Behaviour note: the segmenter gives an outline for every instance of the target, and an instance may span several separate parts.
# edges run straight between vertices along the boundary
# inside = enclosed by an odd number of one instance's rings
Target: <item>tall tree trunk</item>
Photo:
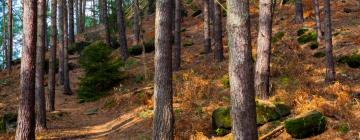
[[[44,68],[45,50],[46,46],[45,45],[45,38],[46,28],[45,24],[46,20],[46,0],[38,0],[38,6],[37,33],[36,64],[36,71],[35,88],[36,106],[35,104],[36,116],[36,126],[37,130],[42,130],[46,129],[46,111],[45,102],[44,81]]]
[[[211,25],[210,22],[211,22],[210,15],[210,4],[209,0],[203,0],[204,10],[203,14],[204,20],[204,53],[207,54],[211,52],[211,43],[210,26]]]
[[[6,5],[5,1],[2,1],[2,10],[3,8],[2,13],[3,11],[2,16],[4,17],[2,23],[3,21],[3,31],[2,35],[3,39],[2,46],[3,44],[4,57],[3,61],[4,59],[6,63],[7,64],[6,60],[7,62],[7,35],[6,20],[5,16],[6,18],[6,13],[5,11]],[[4,65],[5,67],[5,62]]]
[[[55,109],[55,89],[56,81],[55,77],[56,73],[55,67],[56,69],[56,57],[57,39],[57,0],[51,0],[51,45],[49,53],[50,53],[49,58],[49,64],[48,83],[48,88],[47,105],[47,110],[50,111],[54,111]]]
[[[12,62],[13,43],[13,22],[12,5],[12,0],[8,0],[8,29],[7,27],[8,31],[8,41],[7,48],[8,46],[7,51],[7,66],[8,74],[12,73],[11,72]]]
[[[58,77],[60,85],[63,85],[64,81],[64,52],[63,47],[65,43],[64,42],[64,36],[65,32],[64,27],[65,22],[64,21],[65,11],[64,13],[65,4],[66,4],[65,0],[60,0],[59,7],[59,37],[60,35],[59,40],[59,68],[58,66],[59,70]]]
[[[20,90],[19,107],[15,140],[35,140],[35,108],[34,110],[35,102],[35,72],[36,50],[37,22],[37,0],[23,0],[23,34],[24,44],[22,50],[20,80]]]
[[[222,32],[222,14],[220,5],[218,3],[214,3],[214,9],[213,7],[214,13],[214,20],[213,27],[214,45],[214,55],[216,62],[220,62],[224,60],[223,49]]]
[[[320,15],[319,4],[318,0],[313,0],[312,3],[313,1],[313,6],[315,14],[316,27],[317,35],[317,43],[319,44],[321,42],[322,34],[321,28]]]
[[[68,33],[69,33],[68,30],[68,8],[66,4],[66,0],[63,1],[65,1],[64,4],[65,5],[64,10],[64,15],[63,19],[64,21],[63,28],[64,32],[63,33],[63,37],[64,43],[62,47],[63,47],[63,56],[64,66],[63,71],[64,69],[64,75],[63,94],[68,95],[72,95],[72,92],[70,86],[69,72],[68,53],[69,38]]]
[[[85,30],[86,16],[86,2],[88,1],[84,0],[83,1],[83,2],[81,6],[82,6],[82,12],[81,17],[82,23],[81,21],[81,26],[83,33]]]
[[[108,16],[107,5],[107,1],[105,0],[100,0],[102,5],[101,8],[102,8],[101,10],[103,15],[102,16],[103,19],[101,19],[102,23],[103,25],[104,23],[106,35],[105,36],[105,41],[108,47],[112,47],[111,40],[110,32],[109,23]]]
[[[75,8],[74,6],[75,10],[74,8],[75,12],[76,25],[75,29],[76,27],[76,33],[80,32],[79,31],[79,0],[75,0],[75,6],[74,4]]]
[[[295,22],[298,23],[303,23],[304,18],[303,17],[303,7],[302,0],[295,0]]]
[[[139,45],[140,41],[140,34],[141,30],[140,19],[141,21],[140,12],[138,0],[134,0],[133,9],[133,28],[134,36],[133,45]]]
[[[122,60],[126,60],[129,56],[128,49],[127,51],[128,46],[127,45],[126,30],[124,17],[123,10],[122,1],[124,0],[116,0],[117,3],[116,4],[118,9],[117,10],[117,20],[119,31],[119,39],[120,49],[120,53]]]
[[[256,95],[262,99],[266,99],[269,98],[270,94],[269,90],[270,80],[270,67],[271,51],[271,47],[272,25],[272,0],[260,0],[259,5],[260,8],[259,13],[259,27],[257,45],[257,57],[255,71],[255,89]]]
[[[99,15],[100,23],[102,24],[104,23],[103,19],[104,21],[104,17],[105,15],[104,10],[106,6],[106,3],[104,6],[104,0],[98,0],[99,4],[99,10],[100,8]]]
[[[93,27],[94,26],[97,24],[96,15],[96,5],[95,0],[92,0],[92,12],[93,16],[92,14],[93,18],[92,16],[93,23]]]
[[[228,37],[230,53],[229,72],[230,85],[231,103],[232,130],[234,136],[234,140],[258,140],[256,121],[255,101],[254,80],[253,68],[252,53],[251,42],[250,21],[249,4],[249,0],[227,0],[227,5],[228,9],[227,20]]]
[[[172,105],[173,101],[172,78],[172,51],[171,38],[169,37],[172,34],[171,27],[173,4],[172,0],[156,0],[156,7],[155,30],[155,64],[154,87],[154,99],[155,101],[154,106],[153,129],[153,140],[170,140],[174,139],[174,122],[173,107]]]
[[[69,21],[69,45],[72,45],[75,41],[74,25],[74,0],[68,0],[68,5],[69,13],[68,11]]]
[[[175,0],[175,14],[174,27],[175,25],[174,32],[174,39],[173,62],[173,70],[176,71],[180,69],[181,63],[181,21],[182,23],[181,16],[181,9],[182,7],[181,0]]]
[[[84,0],[78,0],[79,2],[79,6],[78,4],[79,8],[78,23],[78,32],[81,33],[83,32],[82,25],[83,20],[82,22],[83,5],[82,7]]]
[[[328,83],[330,83],[334,81],[335,79],[335,72],[333,55],[332,46],[332,32],[331,27],[332,29],[331,19],[331,15],[330,0],[324,0],[324,14],[325,38],[326,56],[326,76],[325,81]]]

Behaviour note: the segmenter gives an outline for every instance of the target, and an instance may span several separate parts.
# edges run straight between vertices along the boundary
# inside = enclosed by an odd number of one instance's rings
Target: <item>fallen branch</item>
[[[155,88],[153,86],[149,86],[147,87],[141,88],[133,91],[129,93],[127,93],[132,95],[138,93],[139,93],[145,90],[149,90]]]
[[[266,140],[271,138],[275,136],[277,136],[283,132],[284,126],[282,123],[281,125],[276,128],[268,133],[259,138],[259,140]]]

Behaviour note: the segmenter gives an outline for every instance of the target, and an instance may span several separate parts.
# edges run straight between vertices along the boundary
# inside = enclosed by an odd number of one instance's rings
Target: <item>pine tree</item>
[[[36,50],[37,22],[37,0],[23,0],[23,35],[24,43],[22,49],[21,65],[20,76],[20,98],[19,107],[15,140],[35,140],[35,113],[34,115],[35,109],[34,110],[35,102],[35,72]]]
[[[210,7],[210,3],[209,0],[203,0],[204,9],[202,10],[204,10],[203,14],[204,18],[204,53],[207,54],[211,52],[211,36],[210,31],[211,19],[210,13],[212,12]]]
[[[220,3],[215,2],[214,5],[214,9],[213,7],[214,13],[213,31],[214,41],[214,55],[216,62],[220,62],[224,60],[223,48],[223,44],[222,35],[223,34],[222,27],[222,14],[221,10],[222,10],[220,5],[218,4]],[[210,0],[212,1],[214,0]]]
[[[124,18],[122,2],[124,0],[116,0],[117,3],[116,4],[118,9],[117,10],[117,20],[119,31],[119,39],[120,49],[120,53],[122,60],[126,60],[129,56],[127,43],[126,32],[125,22]]]
[[[227,14],[227,22],[228,38],[230,55],[229,70],[230,89],[231,99],[231,106],[232,128],[233,134],[235,140],[258,140],[256,121],[255,101],[254,80],[253,67],[251,42],[250,23],[249,0],[227,0],[227,5],[228,9]]]
[[[181,0],[175,0],[175,11],[174,30],[174,34],[173,57],[173,70],[176,71],[180,69],[181,63],[181,21],[182,23],[181,16]]]
[[[319,3],[318,0],[312,0],[313,4],[314,11],[315,15],[316,28],[317,34],[317,43],[320,44],[322,36],[321,26],[320,17]]]
[[[303,23],[304,18],[303,17],[303,7],[302,0],[295,0],[295,22],[298,23]]]
[[[12,0],[8,0],[8,29],[7,27],[8,31],[8,39],[7,50],[6,48],[7,52],[7,66],[8,74],[10,74],[12,69],[12,61],[13,45],[13,16],[12,12],[13,8],[12,7]]]
[[[55,71],[56,65],[56,57],[57,39],[57,0],[51,0],[51,42],[50,49],[49,54],[50,52],[49,59],[49,64],[48,83],[48,88],[47,105],[47,110],[50,111],[54,111],[55,109],[55,87],[56,83],[55,76],[56,69]]]
[[[328,83],[330,83],[334,81],[335,79],[335,70],[333,54],[332,37],[332,32],[331,27],[332,29],[331,18],[331,13],[330,0],[324,0],[324,19],[325,37],[325,42],[326,60],[326,76],[325,81]]]

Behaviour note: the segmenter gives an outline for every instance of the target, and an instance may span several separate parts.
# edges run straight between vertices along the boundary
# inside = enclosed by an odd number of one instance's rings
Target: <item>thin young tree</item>
[[[213,31],[214,41],[214,57],[216,62],[220,62],[224,60],[223,47],[223,43],[222,36],[223,32],[222,27],[222,11],[221,7],[219,3],[215,2],[214,5],[214,9],[213,7],[214,13]],[[213,0],[212,0],[210,1],[215,1]]]
[[[4,58],[6,58],[2,60],[7,60],[7,30],[6,25],[7,27],[6,22],[6,13],[5,11],[6,5],[5,1],[2,1],[2,10],[3,8],[2,12],[3,22],[2,20],[3,25],[1,26],[3,26],[3,30],[2,37],[3,38],[2,45],[4,53]]]
[[[181,0],[175,0],[175,11],[174,30],[174,34],[173,57],[173,63],[172,61],[173,70],[176,71],[180,69],[181,63],[181,21],[182,23],[181,14],[181,9],[182,7]]]
[[[84,0],[78,0],[79,2],[77,3],[80,3],[76,6],[78,6],[78,11],[79,9],[78,14],[77,21],[78,21],[77,25],[78,27],[77,26],[78,32],[78,33],[82,33],[83,32],[82,25],[81,27],[83,20],[82,22],[83,5],[82,7],[83,3]]]
[[[120,49],[120,53],[122,60],[126,60],[129,56],[127,43],[126,32],[125,22],[124,18],[123,7],[123,3],[122,5],[123,0],[116,0],[116,4],[118,9],[117,10],[117,20],[119,31],[119,39]]]
[[[259,27],[257,43],[257,55],[255,71],[255,89],[256,95],[262,99],[267,99],[270,95],[269,91],[270,81],[270,69],[271,49],[272,27],[272,4],[273,6],[272,0],[260,0],[259,3]]]
[[[7,53],[7,68],[8,74],[10,74],[12,69],[12,61],[13,45],[13,19],[12,8],[13,10],[12,5],[12,0],[8,0],[8,29],[7,27],[8,31],[8,36]]]
[[[36,50],[37,22],[37,0],[23,0],[23,37],[24,41],[22,51],[20,77],[20,93],[17,124],[15,140],[35,140],[35,108],[34,110],[35,102],[35,72]]]
[[[325,38],[326,64],[326,77],[325,79],[326,83],[330,83],[334,81],[335,79],[335,70],[333,54],[332,38],[332,34],[331,13],[331,7],[330,0],[324,0],[324,20]]]
[[[36,68],[35,89],[36,105],[35,103],[36,117],[36,129],[38,130],[42,130],[46,129],[46,105],[45,101],[44,82],[44,67],[45,53],[46,45],[45,47],[45,42],[46,24],[45,26],[46,18],[46,0],[38,0],[38,6],[37,27],[37,37],[36,64]]]
[[[227,0],[227,25],[230,56],[229,69],[230,88],[231,100],[231,107],[232,127],[233,135],[235,140],[258,140],[256,121],[255,101],[254,80],[253,67],[251,42],[250,23],[249,0]]]
[[[154,87],[154,106],[153,129],[153,140],[172,140],[174,133],[174,124],[173,105],[172,107],[173,100],[172,77],[172,45],[170,37],[172,33],[171,28],[172,30],[172,16],[173,4],[172,0],[156,0],[155,31],[155,64]]]
[[[99,4],[99,9],[100,9],[99,13],[99,17],[100,21],[99,19],[100,23],[104,24],[102,23],[104,23],[103,18],[104,20],[104,16],[105,14],[103,9],[105,9],[104,5],[103,1],[104,3],[104,0],[98,0]]]
[[[69,23],[69,45],[71,45],[75,42],[74,21],[74,0],[68,0],[68,7],[69,13],[68,11]]]
[[[321,26],[320,17],[319,2],[318,0],[312,0],[313,4],[313,7],[315,15],[316,28],[317,34],[317,43],[319,44],[321,41],[322,35]]]
[[[210,15],[211,11],[210,4],[209,0],[203,0],[204,9],[202,10],[204,10],[203,14],[204,22],[204,53],[207,54],[211,52],[211,31],[210,33],[211,17]]]
[[[64,77],[63,90],[63,94],[68,95],[72,95],[72,93],[70,85],[69,69],[68,54],[69,39],[68,20],[68,8],[66,0],[64,0],[64,6],[63,13],[64,11],[63,19],[62,19],[64,24],[63,25],[63,44],[62,48],[63,50],[63,60],[64,66],[63,71],[64,69]]]
[[[64,1],[66,0],[59,0],[59,30],[59,53],[58,51],[59,58],[58,77],[60,85],[63,85],[64,81],[64,52],[63,47],[65,43],[64,40],[64,33],[65,35],[64,25],[65,23],[63,19],[64,19],[65,14],[64,10],[66,2]]]
[[[74,6],[75,16],[75,18],[76,22],[75,24],[76,28],[75,26],[76,30],[76,33],[78,33],[79,27],[78,29],[79,25],[79,0],[75,0],[74,3],[75,8]]]
[[[303,15],[303,7],[302,0],[295,0],[295,22],[298,23],[303,23],[304,20]]]
[[[49,54],[49,64],[48,83],[48,87],[47,106],[47,110],[50,111],[54,111],[55,109],[55,89],[56,81],[55,77],[56,73],[55,67],[56,69],[56,58],[57,38],[57,0],[51,0],[51,42]]]
[[[133,10],[133,30],[134,34],[133,45],[139,45],[140,41],[141,23],[140,25],[141,20],[140,13],[139,4],[138,0],[134,0],[133,2],[134,2],[132,6]]]

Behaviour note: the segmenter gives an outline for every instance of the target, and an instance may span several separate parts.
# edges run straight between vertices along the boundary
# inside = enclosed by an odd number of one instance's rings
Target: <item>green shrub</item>
[[[321,58],[326,56],[325,52],[319,51],[321,52],[317,52],[312,56],[316,58]]]
[[[153,52],[155,49],[155,39],[153,38],[144,42],[145,51],[146,53]]]
[[[122,64],[119,60],[112,60],[110,56],[112,51],[111,48],[107,47],[104,42],[99,41],[95,42],[84,49],[80,58],[80,65],[85,71],[85,76],[80,79],[80,86],[78,90],[78,96],[81,102],[93,101],[105,95],[105,92],[113,87],[113,85],[119,82],[120,78],[120,73],[119,69]]]
[[[312,49],[313,50],[318,48],[318,43],[316,42],[314,42],[310,44],[310,49]]]
[[[76,54],[80,54],[83,49],[87,46],[91,44],[92,43],[86,42],[77,42],[73,44],[68,47],[68,53],[71,55]]]
[[[299,44],[305,44],[309,42],[315,42],[317,40],[317,36],[316,32],[310,32],[306,34],[300,36],[297,40]]]
[[[298,36],[304,35],[309,29],[305,28],[302,28],[298,30],[297,33]]]
[[[354,68],[360,68],[360,54],[355,54],[348,56],[344,56],[340,57],[337,61],[340,63],[347,64],[349,67]]]
[[[142,53],[142,46],[140,45],[135,45],[129,48],[128,49],[129,54],[133,56],[141,55]]]

